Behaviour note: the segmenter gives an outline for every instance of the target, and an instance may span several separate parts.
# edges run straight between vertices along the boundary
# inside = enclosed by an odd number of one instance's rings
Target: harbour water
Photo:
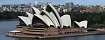
[[[16,26],[19,22],[15,20],[16,21],[12,20],[7,20],[5,21],[0,21],[0,40],[105,40],[105,35],[92,35],[84,36],[80,36],[68,37],[56,38],[43,39],[39,39],[29,38],[20,38],[8,37],[4,35],[9,31],[14,30]]]

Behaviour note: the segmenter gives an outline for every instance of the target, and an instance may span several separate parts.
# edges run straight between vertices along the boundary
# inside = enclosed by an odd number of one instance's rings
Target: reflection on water
[[[85,36],[81,36],[69,37],[56,38],[51,38],[45,39],[41,39],[29,38],[17,38],[9,37],[5,36],[6,32],[10,31],[15,29],[16,25],[20,22],[16,21],[0,21],[0,40],[105,40],[105,35],[97,35]]]

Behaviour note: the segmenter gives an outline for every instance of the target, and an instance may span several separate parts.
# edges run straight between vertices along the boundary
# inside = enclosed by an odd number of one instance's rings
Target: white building
[[[28,27],[29,25],[33,25],[39,23],[37,20],[37,19],[34,19],[34,17],[39,19],[38,20],[41,20],[42,22],[41,24],[45,23],[47,26],[54,26],[55,28],[58,28],[58,27],[63,28],[63,26],[71,27],[71,18],[70,18],[70,15],[64,15],[64,16],[60,17],[59,13],[57,11],[51,4],[49,4],[46,6],[46,9],[42,10],[42,12],[38,10],[37,8],[33,7],[33,10],[34,10],[34,15],[30,13],[26,12],[27,13],[28,17],[24,17],[24,16],[19,16],[20,20],[22,20]],[[33,23],[33,21],[35,21],[36,20],[36,23]],[[64,19],[68,21],[64,21]],[[33,20],[34,19],[34,20]],[[67,22],[67,23],[66,23]]]

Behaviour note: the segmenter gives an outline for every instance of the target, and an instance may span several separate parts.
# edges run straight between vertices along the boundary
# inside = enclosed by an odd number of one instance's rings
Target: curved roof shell
[[[33,7],[32,7],[34,11],[35,14],[40,14],[41,13],[37,8]]]
[[[48,18],[52,21],[56,28],[58,27],[56,26],[60,26],[58,21],[53,12],[50,12],[50,13],[44,10],[43,11]]]
[[[18,16],[27,26],[31,24],[32,24],[32,23],[29,17],[19,16]]]
[[[58,25],[59,27],[60,25],[58,21],[52,11],[50,14],[53,21],[57,29]]]
[[[31,20],[33,19],[33,14],[26,12],[26,13]]]
[[[88,23],[86,19],[85,21],[80,21],[82,22],[73,21],[80,27],[88,28],[87,27],[87,23]]]
[[[63,26],[66,26],[71,27],[71,20],[70,15],[63,15],[61,18]]]
[[[47,22],[50,26],[53,25],[54,26],[53,22],[45,15],[43,15],[44,19],[48,21]]]
[[[46,11],[50,12],[48,13],[53,12],[55,16],[56,17],[58,22],[59,22],[60,26],[62,26],[62,24],[60,16],[56,9],[50,4],[48,4],[46,8]]]
[[[50,26],[47,22],[42,15],[34,14],[35,16],[39,18],[49,26]]]

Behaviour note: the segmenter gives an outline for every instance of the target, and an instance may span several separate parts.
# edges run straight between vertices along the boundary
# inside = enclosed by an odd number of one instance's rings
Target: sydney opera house
[[[72,28],[71,23],[71,19],[70,15],[66,14],[62,16],[60,16],[57,10],[50,4],[46,5],[43,9],[43,10],[40,11],[40,10],[34,7],[32,7],[33,12],[31,13],[26,12],[27,16],[18,16],[19,18],[20,23],[17,25],[16,30],[11,31],[7,33],[8,36],[21,37],[37,37],[35,38],[39,37],[37,38],[42,38],[57,37],[70,36],[74,35],[78,35],[82,34],[83,35],[85,33],[87,33],[87,29],[86,31],[87,27],[87,22],[88,24],[87,20],[81,21],[82,22],[73,21],[81,28]]]

